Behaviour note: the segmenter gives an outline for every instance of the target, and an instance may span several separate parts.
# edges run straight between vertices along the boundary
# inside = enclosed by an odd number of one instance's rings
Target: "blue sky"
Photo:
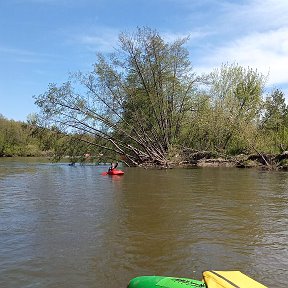
[[[97,52],[112,52],[117,45],[119,32],[134,32],[137,26],[147,26],[157,30],[167,41],[190,35],[190,39],[186,46],[189,51],[195,73],[209,72],[227,62],[231,63],[235,62],[245,67],[256,68],[265,75],[269,74],[269,86],[282,89],[288,99],[288,4],[287,0],[181,0],[44,0],[0,0],[0,114],[9,119],[25,121],[30,113],[37,112],[33,97],[46,91],[49,83],[61,83],[66,81],[70,72],[91,70]]]

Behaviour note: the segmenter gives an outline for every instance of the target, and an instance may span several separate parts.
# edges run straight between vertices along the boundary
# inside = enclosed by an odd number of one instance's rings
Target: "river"
[[[167,170],[147,170],[139,168],[123,168],[125,176],[102,176],[101,172],[106,171],[107,167],[94,165],[72,166],[62,163],[54,164],[32,159],[0,159],[0,287],[10,288],[21,287],[45,288],[50,287],[65,288],[78,287],[125,288],[131,278],[142,275],[161,275],[201,279],[202,270],[239,270],[268,287],[282,288],[287,286],[288,274],[288,172],[267,172],[251,169],[221,168],[177,169]]]

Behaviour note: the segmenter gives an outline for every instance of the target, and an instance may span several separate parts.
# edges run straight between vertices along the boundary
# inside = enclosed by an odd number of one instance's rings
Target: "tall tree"
[[[75,74],[73,78],[76,87],[69,81],[60,86],[51,83],[46,92],[36,97],[36,104],[40,107],[42,119],[62,129],[73,129],[78,133],[94,134],[95,142],[89,144],[99,145],[99,139],[105,140],[107,144],[101,146],[106,149],[110,149],[126,157],[127,163],[137,165],[145,161],[150,161],[162,164],[166,163],[170,145],[176,142],[182,130],[182,122],[191,108],[196,79],[191,67],[187,50],[183,47],[188,38],[177,40],[171,43],[165,42],[157,32],[149,28],[138,28],[135,34],[122,33],[119,37],[119,49],[108,57],[99,54],[93,71],[87,74],[79,73]]]
[[[223,64],[220,69],[215,69],[209,76],[209,86],[210,88],[207,92],[211,99],[211,105],[212,109],[211,118],[211,127],[210,131],[212,131],[215,145],[217,149],[238,149],[237,146],[242,147],[249,146],[248,144],[253,137],[256,128],[256,124],[261,114],[260,112],[262,107],[263,101],[262,97],[266,81],[266,77],[257,71],[250,68],[245,68],[236,64]]]

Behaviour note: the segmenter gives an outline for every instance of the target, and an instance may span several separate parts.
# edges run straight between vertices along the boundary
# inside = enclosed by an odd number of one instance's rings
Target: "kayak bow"
[[[125,173],[121,170],[118,170],[114,169],[109,171],[106,173],[109,175],[122,175]]]
[[[101,174],[102,176],[109,175],[119,175],[119,176],[124,174],[125,173],[121,170],[118,170],[114,169],[112,170],[111,170],[107,172],[102,172]]]

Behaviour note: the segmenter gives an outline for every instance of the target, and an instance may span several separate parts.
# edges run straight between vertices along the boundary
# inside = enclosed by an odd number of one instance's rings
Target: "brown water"
[[[239,270],[269,287],[286,287],[288,278],[288,221],[288,173],[216,168],[160,170],[147,170],[136,168],[123,168],[125,175],[121,177],[103,176],[99,175],[108,167],[91,165],[70,167],[66,164],[53,164],[37,162],[27,162],[4,159],[0,161],[0,287],[78,287],[125,288],[131,278],[141,275],[154,275],[179,276],[200,279],[202,270]]]

